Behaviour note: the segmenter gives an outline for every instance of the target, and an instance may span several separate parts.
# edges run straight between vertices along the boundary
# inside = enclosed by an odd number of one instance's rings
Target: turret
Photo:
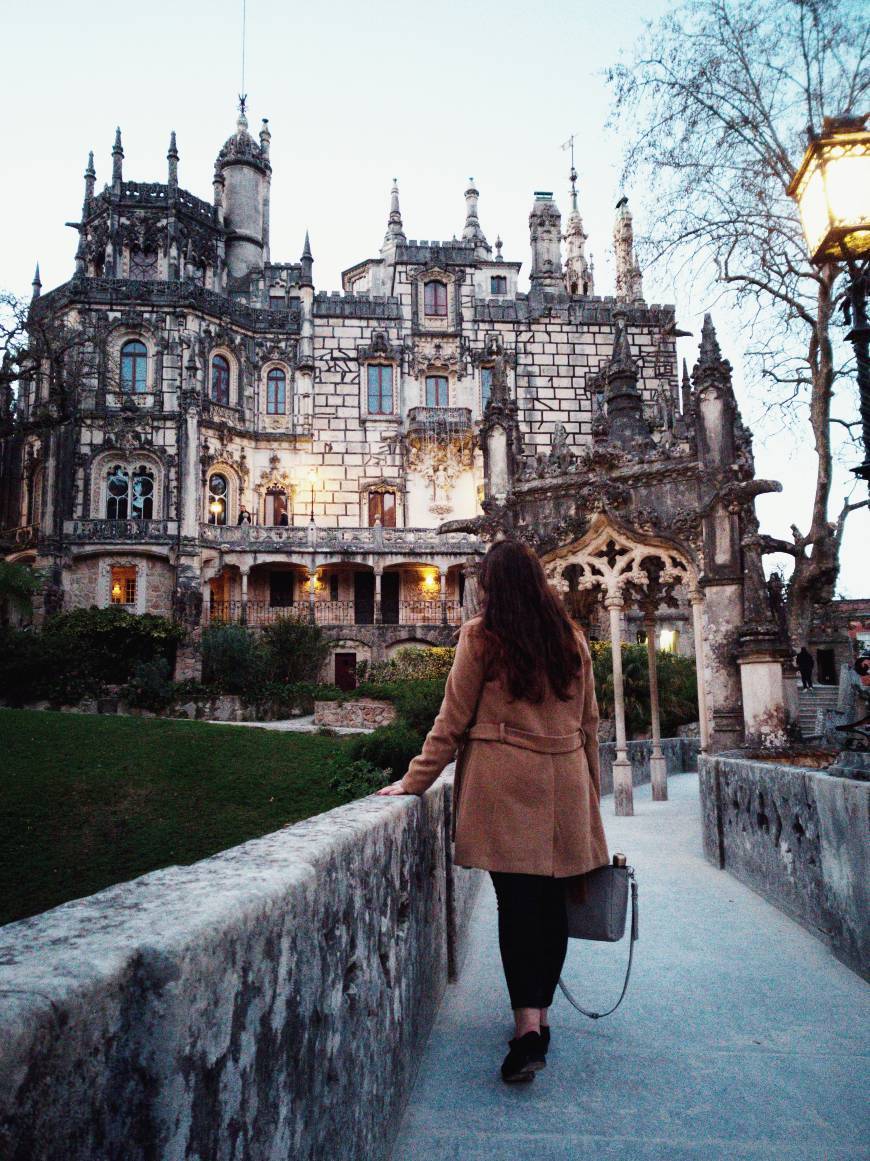
[[[634,252],[633,235],[633,220],[628,205],[628,198],[624,196],[617,202],[617,212],[614,227],[614,247],[616,271],[616,300],[630,303],[643,302],[642,275]]]
[[[235,133],[227,140],[218,155],[215,165],[215,186],[216,202],[220,185],[226,233],[226,262],[231,279],[240,280],[262,271],[268,247],[268,220],[271,167],[268,159],[270,134],[265,122],[258,144],[248,131],[248,123],[242,98]]]
[[[478,214],[479,192],[474,185],[472,178],[469,186],[465,191],[466,213],[466,219],[462,236],[464,240],[473,242],[475,246],[475,257],[485,260],[491,256],[491,248],[481,228]]]
[[[565,282],[569,295],[594,295],[594,283],[591,267],[586,258],[585,251],[585,243],[587,239],[578,207],[578,199],[576,183],[577,179],[576,170],[572,167],[570,176],[571,184],[571,211],[567,220],[565,236],[566,249]]]
[[[39,263],[37,261],[34,276],[32,283],[32,299],[36,299],[40,297],[42,283],[41,283]]]
[[[532,289],[546,290],[564,293],[561,258],[561,216],[551,192],[537,191],[529,220],[532,260],[530,278]]]
[[[121,129],[117,126],[115,138],[112,150],[112,182],[113,192],[119,195],[123,178],[122,166],[124,155],[121,138]]]

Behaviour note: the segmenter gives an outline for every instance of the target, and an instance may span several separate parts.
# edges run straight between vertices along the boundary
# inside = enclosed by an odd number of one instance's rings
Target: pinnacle
[[[706,313],[703,322],[699,352],[699,364],[708,365],[720,362],[722,358],[721,351],[717,338],[715,328],[710,314]]]

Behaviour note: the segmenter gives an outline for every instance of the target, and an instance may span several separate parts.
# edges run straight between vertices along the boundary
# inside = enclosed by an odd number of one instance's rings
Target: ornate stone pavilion
[[[211,202],[179,186],[179,153],[172,134],[166,184],[125,180],[120,130],[113,146],[111,181],[98,193],[92,154],[88,161],[73,277],[47,294],[35,277],[29,364],[0,385],[0,536],[6,556],[42,567],[50,578],[40,610],[117,603],[139,612],[174,613],[196,626],[219,617],[256,625],[294,609],[324,625],[335,645],[327,676],[346,684],[357,660],[383,657],[402,642],[448,642],[460,621],[466,578],[491,535],[511,528],[543,554],[550,573],[590,632],[696,651],[705,673],[704,740],[721,747],[742,736],[741,693],[760,688],[763,721],[750,720],[750,732],[776,718],[778,663],[757,550],[753,496],[772,485],[754,480],[750,447],[709,318],[692,380],[677,377],[675,308],[645,303],[626,199],[619,200],[615,223],[616,295],[596,297],[573,171],[570,213],[564,226],[551,192],[535,193],[530,219],[530,291],[518,292],[519,262],[507,261],[483,233],[477,188],[468,186],[461,236],[440,242],[408,240],[394,182],[381,250],[343,272],[343,293],[316,292],[308,237],[298,262],[272,262],[269,240],[271,177],[269,125],[252,136],[244,109],[216,159]]]

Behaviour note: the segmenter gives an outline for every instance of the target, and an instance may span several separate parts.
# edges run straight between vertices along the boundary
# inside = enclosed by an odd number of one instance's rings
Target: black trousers
[[[568,939],[563,880],[540,875],[500,872],[490,872],[497,896],[499,947],[512,1008],[545,1008],[551,1005],[566,954]]]

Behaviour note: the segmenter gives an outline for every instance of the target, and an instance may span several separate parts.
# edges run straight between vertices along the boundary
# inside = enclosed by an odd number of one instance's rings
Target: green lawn
[[[339,796],[329,789],[325,762],[347,739],[191,722],[0,709],[0,925],[22,918],[167,865],[189,863],[339,804]]]

